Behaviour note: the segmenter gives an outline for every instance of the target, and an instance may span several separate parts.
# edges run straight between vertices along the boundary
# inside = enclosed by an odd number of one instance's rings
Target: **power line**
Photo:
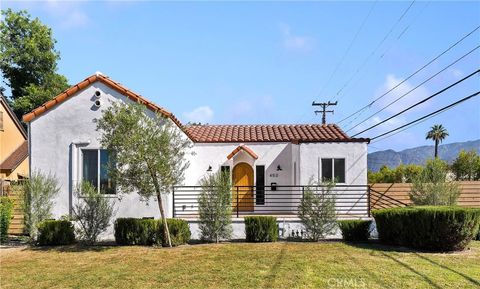
[[[371,102],[358,110],[339,121],[338,123],[340,123],[348,119],[362,111],[370,107],[377,101],[407,81],[414,76],[427,67],[439,58],[445,54],[468,37],[477,31],[480,27],[480,25],[468,33],[434,58],[411,74],[406,78],[402,81],[387,91]]]
[[[361,131],[361,132],[357,133],[351,137],[355,137],[380,125],[388,121],[397,116],[402,114],[411,109],[431,99],[438,95],[455,86],[471,77],[480,72],[480,69],[476,70],[476,71],[448,86],[428,97],[418,102],[386,119],[368,128]]]
[[[386,40],[391,34],[407,13],[413,5],[415,1],[415,0],[410,3],[410,4],[397,20],[386,35],[384,37],[377,45],[375,49],[371,52],[363,62],[357,69],[353,75],[347,81],[336,94],[337,97],[341,92],[345,88],[364,67],[368,62],[376,53],[378,50]],[[338,101],[341,98],[337,98]]]
[[[474,93],[453,103],[433,112],[417,119],[401,126],[371,138],[370,139],[370,140],[374,140],[381,137],[389,134],[416,123],[434,115],[441,113],[457,105],[474,97],[480,94],[480,91],[478,91]]]
[[[322,88],[318,94],[319,98],[323,92],[333,78],[334,76],[337,72],[339,68],[343,63],[347,55],[351,49],[358,36],[366,23],[372,12],[378,1],[379,0],[376,0],[371,7],[369,11],[359,27],[353,38],[349,44],[349,45],[345,51],[341,59],[337,64],[335,68],[325,84]]]
[[[467,53],[463,55],[459,58],[445,67],[416,86],[382,108],[369,116],[363,120],[347,130],[346,132],[348,132],[352,130],[365,122],[369,119],[383,111],[404,97],[423,85],[427,82],[429,81],[461,60],[479,48],[480,48],[480,44]]]

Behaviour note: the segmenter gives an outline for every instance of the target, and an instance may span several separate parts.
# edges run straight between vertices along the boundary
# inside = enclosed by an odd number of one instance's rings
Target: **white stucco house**
[[[233,191],[234,220],[241,225],[243,215],[258,214],[278,215],[280,221],[295,222],[295,211],[305,186],[312,180],[336,179],[339,198],[337,209],[340,215],[360,217],[366,217],[368,208],[367,179],[367,149],[368,139],[348,137],[337,125],[304,124],[286,125],[197,125],[185,126],[169,111],[153,103],[102,74],[96,73],[75,85],[23,117],[28,126],[30,166],[31,171],[38,170],[55,174],[61,187],[61,193],[55,198],[54,217],[70,214],[75,200],[74,189],[81,180],[89,180],[107,197],[114,199],[119,195],[123,197],[115,202],[118,208],[116,217],[159,217],[159,211],[155,199],[147,203],[141,202],[137,194],[119,192],[113,187],[103,166],[108,161],[108,152],[102,149],[94,120],[100,118],[103,110],[116,101],[143,103],[151,112],[159,112],[171,121],[192,141],[194,154],[189,155],[190,165],[185,174],[184,184],[175,188],[175,193],[166,196],[166,211],[169,217],[190,219],[194,238],[195,232],[196,197],[200,180],[207,174],[222,170],[230,172],[234,186]],[[241,228],[236,231],[241,237]]]

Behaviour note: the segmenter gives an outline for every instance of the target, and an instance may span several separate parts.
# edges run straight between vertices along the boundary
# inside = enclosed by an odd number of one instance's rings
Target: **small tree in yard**
[[[334,231],[336,227],[336,198],[332,191],[334,184],[332,183],[327,183],[326,186],[316,187],[318,186],[309,185],[305,190],[300,204],[298,207],[298,216],[305,228],[307,236],[313,241],[317,241]]]
[[[184,158],[191,143],[171,120],[158,113],[153,116],[147,115],[146,107],[138,104],[113,103],[108,109],[104,111],[102,116],[97,122],[97,130],[102,133],[100,141],[103,146],[114,153],[114,161],[109,164],[109,174],[119,190],[125,192],[137,191],[143,200],[148,201],[150,197],[156,197],[164,226],[163,226],[168,246],[171,246],[170,236],[165,214],[162,195],[169,193],[174,185],[180,184],[184,177],[184,172],[189,164]]]
[[[447,181],[448,165],[449,164],[437,158],[427,161],[425,166],[421,173],[413,180],[410,198],[415,205],[452,205],[456,204],[460,191],[457,183],[455,182]]]
[[[202,189],[198,200],[199,204],[199,210],[200,228],[202,239],[218,243],[222,239],[230,239],[232,231],[231,223],[232,203],[230,174],[223,172],[219,172],[217,173],[206,177],[201,181]]]
[[[95,243],[97,240],[99,235],[107,229],[114,212],[114,208],[115,204],[114,201],[101,195],[95,187],[88,182],[82,182],[78,187],[76,191],[78,202],[73,208],[74,220],[78,222],[79,226],[78,231],[80,238],[86,243],[90,245]]]
[[[467,151],[462,150],[457,157],[453,162],[451,167],[454,174],[455,174],[456,180],[463,180],[472,181],[480,179],[480,157],[475,150]]]
[[[24,196],[24,200],[23,204],[25,228],[31,240],[35,240],[38,232],[37,227],[40,222],[52,217],[52,208],[54,203],[53,200],[60,190],[57,179],[52,175],[48,174],[48,175],[42,173],[38,171],[34,171],[31,175],[30,179],[26,180],[23,186]]]

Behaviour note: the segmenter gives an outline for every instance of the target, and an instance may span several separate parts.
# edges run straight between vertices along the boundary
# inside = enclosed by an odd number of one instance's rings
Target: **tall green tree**
[[[438,149],[439,143],[441,143],[449,134],[445,127],[444,128],[442,124],[438,125],[438,124],[432,126],[430,131],[427,133],[426,137],[427,141],[428,139],[432,139],[435,143],[435,148],[434,157],[437,158],[438,156]]]
[[[454,174],[455,174],[456,180],[463,180],[472,181],[480,179],[480,155],[477,154],[475,150],[470,151],[466,151],[462,150],[457,157],[453,162],[451,167]]]
[[[41,22],[38,18],[32,19],[30,15],[25,11],[20,11],[16,12],[10,9],[1,12],[4,19],[0,24],[0,69],[5,80],[5,84],[11,88],[11,94],[10,99],[14,112],[20,117],[34,108],[53,98],[56,95],[69,87],[66,77],[56,73],[57,69],[57,63],[60,58],[60,54],[55,48],[56,41],[53,37],[52,30]]]
[[[168,225],[165,214],[164,201],[164,196],[172,191],[173,186],[181,183],[184,178],[184,172],[190,164],[185,158],[191,143],[172,121],[160,114],[148,115],[145,106],[138,104],[113,103],[111,107],[105,110],[101,118],[97,120],[97,130],[101,132],[100,141],[103,147],[114,153],[113,161],[109,163],[108,168],[109,174],[120,192],[128,193],[136,191],[143,200],[147,201],[152,197],[156,197],[163,222],[164,233],[167,238],[167,244],[171,247],[171,242]]]

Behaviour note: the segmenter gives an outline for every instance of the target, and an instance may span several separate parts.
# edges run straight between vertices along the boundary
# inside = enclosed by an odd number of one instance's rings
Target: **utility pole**
[[[328,101],[327,103],[323,102],[324,103],[318,103],[314,101],[312,102],[312,106],[318,106],[322,107],[322,110],[315,110],[315,114],[322,113],[322,124],[326,124],[326,113],[334,113],[334,110],[325,110],[330,106],[335,106],[337,105],[337,101],[333,102]]]

